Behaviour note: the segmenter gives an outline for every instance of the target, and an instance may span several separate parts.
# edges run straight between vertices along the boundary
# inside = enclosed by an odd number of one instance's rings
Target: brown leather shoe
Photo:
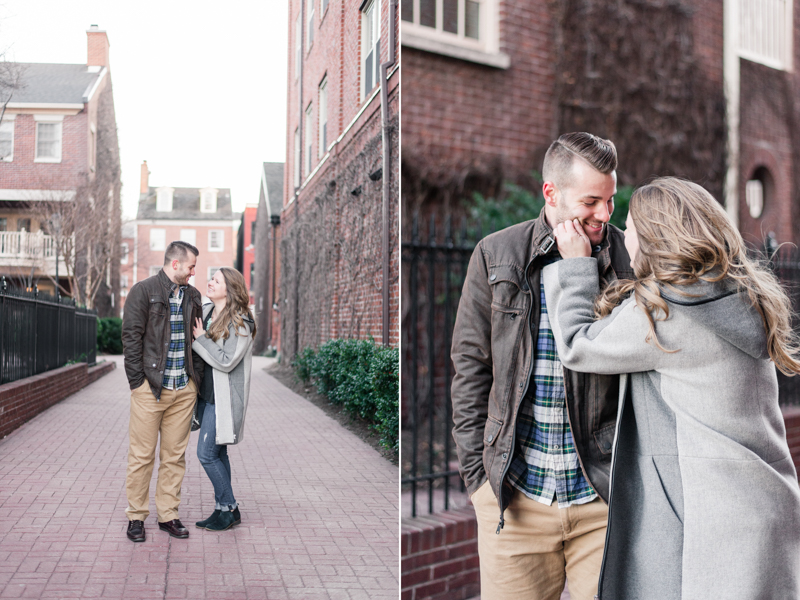
[[[143,521],[139,520],[133,520],[129,522],[127,530],[127,536],[131,541],[136,542],[144,542],[146,538],[145,530]]]
[[[169,533],[173,537],[179,538],[181,539],[189,537],[189,531],[184,527],[179,519],[175,519],[165,523],[159,522],[158,525],[160,529]]]

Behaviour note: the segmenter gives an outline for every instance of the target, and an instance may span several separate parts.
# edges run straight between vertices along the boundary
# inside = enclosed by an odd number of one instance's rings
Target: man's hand
[[[591,257],[591,244],[578,219],[574,219],[559,223],[555,228],[554,232],[559,252],[563,258],[587,257]]]

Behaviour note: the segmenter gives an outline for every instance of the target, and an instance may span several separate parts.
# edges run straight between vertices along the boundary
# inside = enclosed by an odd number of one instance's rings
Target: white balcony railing
[[[0,232],[0,267],[38,267],[44,272],[50,275],[55,274],[56,243],[55,238],[42,232],[31,233],[24,231],[20,232]],[[64,257],[60,256],[59,264],[60,274],[66,275]]]

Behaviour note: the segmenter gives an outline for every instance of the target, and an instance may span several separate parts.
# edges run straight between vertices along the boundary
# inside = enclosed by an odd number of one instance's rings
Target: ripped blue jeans
[[[215,508],[224,511],[232,510],[238,506],[233,494],[231,483],[231,469],[226,445],[216,445],[216,417],[214,404],[206,404],[201,427],[199,431],[197,450],[197,456],[213,485],[215,497]]]

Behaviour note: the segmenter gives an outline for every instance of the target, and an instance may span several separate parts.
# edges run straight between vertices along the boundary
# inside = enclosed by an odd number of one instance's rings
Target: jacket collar
[[[180,286],[176,283],[172,282],[166,274],[162,268],[157,275],[159,281],[165,289],[168,295],[173,295],[176,289],[180,287],[184,290],[184,296],[189,285]]]

